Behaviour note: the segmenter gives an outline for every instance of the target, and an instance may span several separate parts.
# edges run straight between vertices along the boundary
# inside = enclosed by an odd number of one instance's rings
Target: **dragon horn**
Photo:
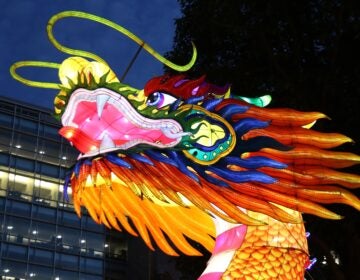
[[[93,59],[93,60],[107,64],[103,59],[96,55],[87,51],[71,49],[60,44],[55,38],[53,34],[53,27],[56,22],[63,18],[72,17],[86,19],[100,23],[118,31],[126,36],[135,42],[143,48],[154,57],[161,62],[172,69],[177,71],[182,72],[189,70],[194,64],[196,60],[197,54],[196,48],[192,42],[193,53],[192,57],[189,63],[185,65],[178,65],[173,63],[162,56],[146,43],[141,39],[135,35],[125,28],[111,21],[101,17],[91,14],[83,12],[77,11],[65,11],[57,14],[52,17],[49,21],[47,27],[47,32],[49,39],[54,46],[61,51],[68,54],[77,56],[81,56]]]

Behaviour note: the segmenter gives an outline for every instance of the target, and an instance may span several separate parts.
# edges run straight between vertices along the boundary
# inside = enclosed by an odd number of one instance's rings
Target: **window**
[[[12,196],[16,198],[26,200],[30,200],[30,196],[32,196],[33,190],[34,179],[16,174],[9,173],[8,175],[9,183],[9,190],[10,188],[9,196]]]
[[[4,126],[9,127],[7,128],[12,128],[12,126],[13,116],[7,114],[1,113],[0,112],[1,125]]]
[[[100,234],[93,233],[89,232],[86,232],[86,246],[89,252],[93,254],[96,253],[93,251],[103,252],[105,243],[104,241],[105,241],[104,235]]]
[[[15,148],[19,147],[18,149],[20,150],[27,151],[31,152],[29,154],[32,158],[34,155],[35,150],[36,152],[37,146],[37,137],[18,133],[16,133],[16,135],[17,141],[15,141]],[[16,146],[16,145],[20,145],[18,146]]]
[[[4,212],[3,211],[5,207],[5,198],[0,197],[0,212]],[[1,224],[3,222],[1,218],[0,220]]]
[[[50,224],[46,223],[33,221],[31,229],[29,235],[31,239],[31,242],[35,243],[37,247],[38,246],[39,246],[52,249],[55,248],[56,230],[55,225]]]
[[[4,154],[0,153],[0,165],[5,166],[9,166],[10,164],[9,165],[9,160],[10,158],[8,154]]]
[[[73,212],[61,211],[58,216],[58,223],[62,225],[69,226],[71,226],[79,228],[80,226],[81,220],[77,215],[77,214]]]
[[[18,155],[25,158],[34,159],[34,157],[37,145],[36,137],[34,136],[25,135],[17,133],[16,133],[14,137],[13,145],[12,150],[12,154],[17,155]]]
[[[61,143],[57,141],[53,141],[45,139],[40,139],[39,147],[38,148],[37,153],[37,157],[39,160],[53,164],[59,164],[59,156],[61,145]]]
[[[78,279],[79,275],[79,273],[77,272],[68,271],[59,269],[56,269],[55,272],[55,277],[53,279],[67,280],[74,279]]]
[[[36,163],[32,160],[30,160],[22,158],[16,158],[16,168],[18,168],[25,171],[34,172],[35,164]]]
[[[57,140],[61,139],[60,138],[60,136],[58,132],[59,128],[59,127],[50,126],[45,124],[40,124],[40,135],[45,137],[50,138]]]
[[[30,216],[30,212],[31,206],[29,203],[19,202],[21,201],[16,201],[9,199],[7,202],[6,211],[7,213],[11,213],[22,216],[26,217]]]
[[[104,226],[98,224],[94,222],[90,216],[84,215],[84,217],[82,219],[83,227],[86,229],[98,232],[103,232],[104,230]]]
[[[103,278],[102,276],[98,276],[94,275],[81,273],[79,279],[80,280],[102,280]],[[119,279],[123,279],[121,278],[116,278]]]
[[[87,258],[81,257],[80,262],[80,268],[82,272],[98,274],[102,274],[103,272],[103,261],[98,259]]]
[[[54,223],[56,218],[56,209],[48,207],[44,207],[39,205],[35,205],[34,203],[32,210],[32,215],[34,219],[38,219],[51,222]]]
[[[34,263],[48,265],[52,266],[53,264],[54,253],[51,251],[38,249],[36,248],[30,248],[29,259]]]
[[[79,262],[79,257],[74,255],[60,253],[56,253],[55,258],[55,264],[57,268],[68,269],[74,269],[78,270]]]
[[[50,177],[57,178],[59,178],[59,168],[58,166],[42,163],[41,164],[41,168],[40,173],[46,175]]]
[[[6,216],[4,231],[7,233],[7,241],[12,242],[22,243],[26,243],[26,240],[28,236],[28,231],[30,226],[30,222],[29,219],[21,218],[10,216]]]
[[[28,247],[11,244],[4,243],[3,246],[3,257],[10,258],[8,259],[21,260],[26,261],[27,259],[27,248]]]
[[[16,129],[21,130],[19,131],[28,132],[37,135],[38,130],[37,126],[37,122],[36,122],[21,118],[20,120],[19,118],[19,123],[17,125]]]
[[[50,205],[55,207],[57,199],[59,184],[42,180],[35,179],[34,198],[34,202],[41,203],[41,204],[50,206]]]
[[[6,260],[2,260],[2,273],[3,273],[5,277],[9,277],[11,279],[16,278],[20,278],[24,279],[26,277],[25,273],[26,274],[27,267],[26,263],[23,263],[12,260],[10,261]]]
[[[52,276],[53,275],[52,273],[53,269],[49,267],[45,267],[45,266],[30,264],[28,270],[28,275],[32,277],[37,280],[46,280],[53,279]]]
[[[10,130],[1,128],[0,138],[0,142],[3,146],[8,147],[10,146],[11,142],[12,135],[12,131]]]
[[[77,229],[73,229],[65,227],[59,226],[58,229],[57,237],[58,241],[58,249],[62,249],[64,251],[71,253],[77,253],[79,252],[80,238],[80,231]]]

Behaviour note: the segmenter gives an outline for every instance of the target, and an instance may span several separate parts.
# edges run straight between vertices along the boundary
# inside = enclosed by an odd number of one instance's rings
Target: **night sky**
[[[69,56],[60,52],[49,42],[46,32],[47,21],[56,13],[67,10],[77,10],[95,14],[113,21],[128,29],[141,38],[161,54],[171,50],[175,27],[174,22],[175,18],[180,17],[180,9],[176,0],[154,0],[150,1],[142,0],[123,1],[119,0],[74,0],[68,1],[62,0],[23,0],[9,1],[1,0],[0,19],[0,81],[1,87],[0,96],[4,96],[9,98],[47,108],[53,108],[53,99],[58,91],[27,87],[12,79],[9,73],[9,66],[17,61],[26,60],[36,60],[60,63]],[[72,48],[86,50],[98,54],[108,62],[120,78],[139,47],[136,44],[117,32],[99,24],[85,20],[68,18],[56,24],[54,30],[55,37],[61,43]],[[152,57],[146,51],[142,50],[135,63],[123,82],[137,88],[143,88],[145,82],[152,77],[163,73],[163,65]],[[59,82],[56,69],[26,68],[17,71],[26,78],[42,81],[53,82]]]

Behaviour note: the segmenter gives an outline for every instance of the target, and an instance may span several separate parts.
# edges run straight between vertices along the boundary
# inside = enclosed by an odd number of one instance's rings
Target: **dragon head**
[[[120,83],[111,70],[104,64],[97,62],[88,62],[84,59],[79,57],[73,57],[64,61],[59,71],[63,89],[57,96],[55,100],[55,109],[57,117],[61,119],[63,126],[59,133],[69,140],[81,153],[80,158],[94,156],[110,152],[132,153],[155,148],[181,152],[191,161],[204,165],[209,165],[215,163],[232,151],[236,142],[236,134],[231,124],[223,117],[211,111],[229,91],[229,87],[219,88],[206,83],[204,77],[194,81],[189,81],[183,76],[164,76],[152,79],[143,90],[137,90]],[[246,110],[245,106],[240,110]]]

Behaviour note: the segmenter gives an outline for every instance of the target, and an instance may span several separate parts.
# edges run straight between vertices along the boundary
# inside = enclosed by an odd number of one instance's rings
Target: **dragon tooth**
[[[100,146],[100,150],[104,150],[109,149],[117,147],[116,146],[114,142],[111,137],[107,134],[104,134],[104,135],[101,142]]]
[[[101,118],[103,111],[105,105],[110,98],[110,96],[104,94],[100,94],[96,96],[97,110],[98,117]]]
[[[175,133],[169,130],[171,129],[168,128],[161,128],[162,133],[168,138],[172,139],[176,139],[180,138],[184,136],[191,135],[191,133],[189,132],[179,132]]]

